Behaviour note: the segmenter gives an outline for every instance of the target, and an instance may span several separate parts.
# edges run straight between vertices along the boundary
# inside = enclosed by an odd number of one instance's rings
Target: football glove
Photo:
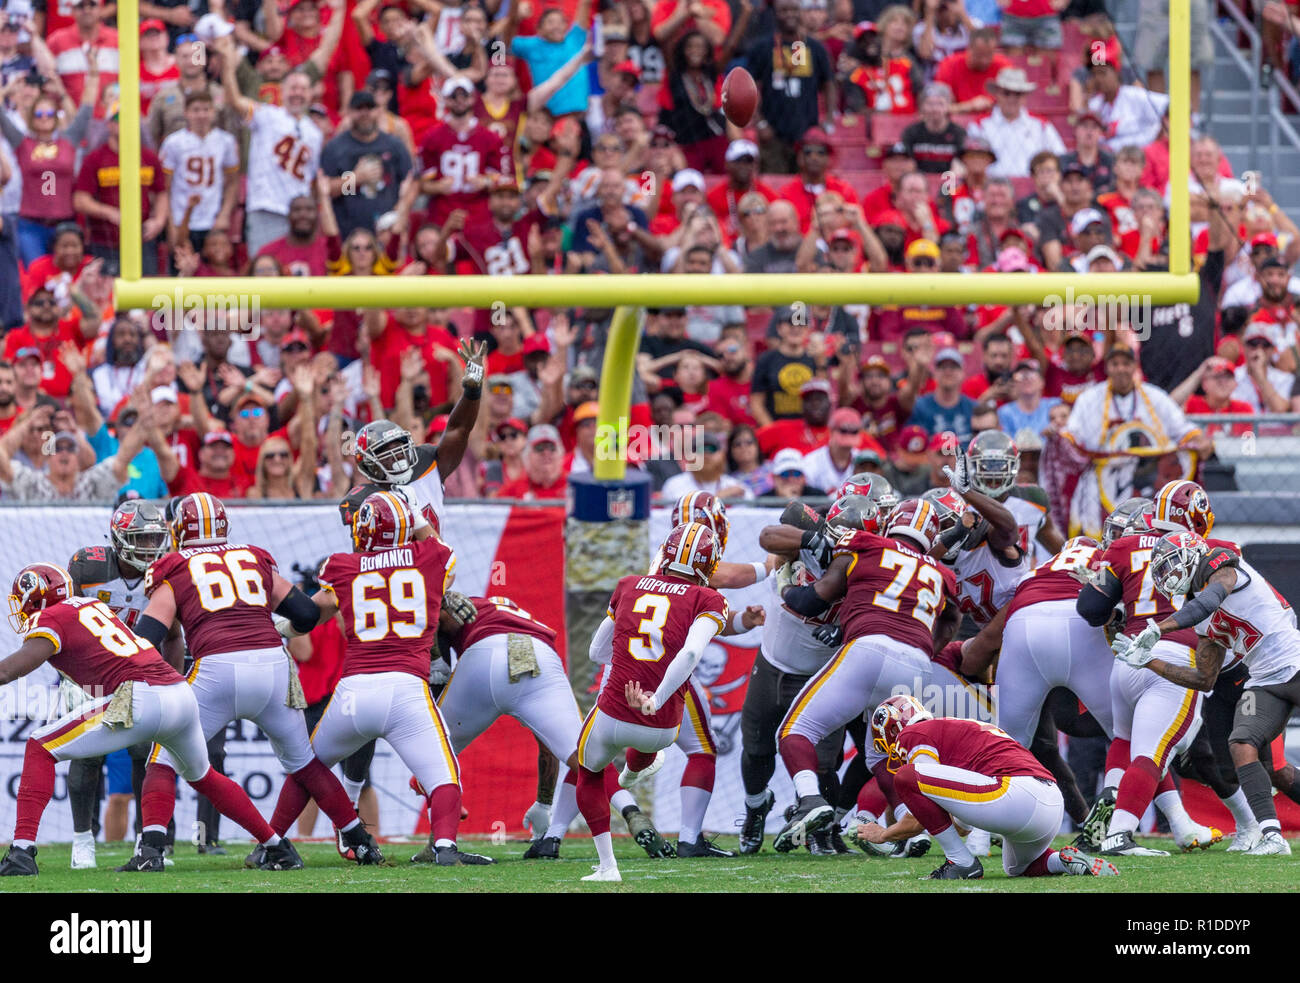
[[[530,831],[534,840],[539,839],[544,836],[550,822],[550,807],[539,802],[534,802],[526,812],[523,818],[523,825],[525,829]]]
[[[477,610],[468,596],[456,591],[449,591],[444,594],[443,601],[443,607],[455,623],[456,630],[476,620]]]
[[[287,639],[297,637],[299,633],[294,630],[289,619],[276,613],[272,613],[272,617],[273,623],[278,633],[283,637]]]
[[[806,566],[799,560],[784,563],[777,571],[777,592],[780,597],[786,589],[793,586],[798,586],[806,573]]]
[[[965,452],[959,450],[956,455],[954,465],[950,467],[945,465],[942,470],[948,478],[952,489],[960,494],[965,494],[971,490],[969,463]]]
[[[806,550],[812,554],[820,567],[824,569],[829,565],[832,555],[833,542],[824,531],[814,530],[809,530],[804,532],[801,538],[801,549]]]
[[[1134,640],[1124,635],[1118,635],[1112,644],[1112,649],[1117,660],[1136,668],[1140,668],[1147,664],[1154,657],[1150,650],[1140,648],[1135,645]]]
[[[1163,635],[1155,619],[1148,619],[1147,625],[1133,640],[1133,647],[1150,651]]]
[[[827,624],[820,626],[814,630],[813,637],[820,643],[829,647],[836,647],[841,644],[843,637],[843,629],[838,623],[836,624]]]

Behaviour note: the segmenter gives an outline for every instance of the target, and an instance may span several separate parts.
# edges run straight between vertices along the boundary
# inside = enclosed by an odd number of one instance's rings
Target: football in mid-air
[[[721,99],[723,113],[732,124],[742,127],[749,123],[757,107],[758,95],[757,87],[750,73],[742,67],[736,67],[731,70],[724,80]]]

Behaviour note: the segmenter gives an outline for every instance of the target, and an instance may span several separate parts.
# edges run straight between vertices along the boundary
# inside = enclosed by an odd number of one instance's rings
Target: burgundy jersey
[[[1101,557],[1101,568],[1108,569],[1121,582],[1127,619],[1122,633],[1134,637],[1145,629],[1150,618],[1160,622],[1173,615],[1182,602],[1181,597],[1177,606],[1155,589],[1150,570],[1152,550],[1162,536],[1147,534],[1126,536],[1114,541]],[[1177,642],[1195,650],[1197,644],[1197,636],[1194,627],[1164,633],[1163,640]]]
[[[898,745],[906,761],[910,761],[918,754],[935,758],[940,764],[993,777],[1027,776],[1053,782],[1052,774],[1036,760],[1033,755],[1005,732],[990,724],[965,719],[936,718],[915,722],[905,727],[899,732]]]
[[[96,696],[110,695],[124,682],[131,680],[157,685],[168,685],[185,681],[162,657],[158,650],[146,640],[134,634],[102,601],[92,597],[73,597],[38,612],[31,620],[27,638],[40,637],[48,640],[55,646],[55,655],[48,660],[50,665]]]
[[[1008,619],[1020,609],[1038,603],[1050,601],[1077,600],[1081,585],[1070,572],[1076,569],[1095,565],[1099,562],[1102,551],[1097,547],[1081,545],[1061,552],[1051,560],[1035,568],[1018,584],[1007,612]]]
[[[447,123],[439,124],[426,137],[420,149],[422,173],[435,179],[452,178],[451,191],[433,196],[427,219],[440,227],[452,211],[462,209],[467,212],[466,227],[490,220],[487,208],[489,192],[476,180],[481,176],[493,173],[514,177],[514,171],[510,150],[494,132],[476,122],[462,137]]]
[[[490,215],[479,221],[467,224],[466,228],[452,237],[448,244],[449,255],[452,263],[464,261],[472,264],[480,275],[503,276],[526,275],[532,273],[532,262],[528,247],[530,232],[534,227],[540,232],[545,219],[540,210],[534,209],[502,231]],[[490,334],[492,310],[480,308],[475,311],[473,327],[476,336]]]
[[[717,622],[720,633],[730,621],[726,602],[717,590],[670,575],[647,576],[631,575],[620,580],[611,598],[608,613],[615,623],[612,663],[607,683],[598,700],[598,708],[617,719],[654,728],[673,728],[680,725],[684,706],[684,693],[690,682],[684,683],[655,714],[647,716],[629,706],[624,695],[626,683],[638,681],[644,691],[652,693],[659,688],[668,666],[680,651],[692,626],[699,617],[707,617]]]
[[[499,113],[493,112],[480,97],[475,107],[475,115],[481,125],[498,136],[509,149],[515,147],[520,127],[526,114],[526,99],[522,98],[515,99],[506,104]]]
[[[866,532],[858,532],[836,546],[835,556],[846,554],[852,557],[847,574],[847,591],[839,612],[846,641],[869,635],[885,635],[899,642],[919,649],[929,657],[934,656],[933,631],[936,619],[948,601],[957,602],[957,587],[954,573],[938,561],[924,555],[913,543]]]
[[[191,656],[196,659],[214,654],[281,647],[284,642],[273,624],[270,598],[277,567],[270,553],[258,546],[226,543],[217,545],[192,547],[168,554],[152,564],[145,577],[144,590],[147,597],[162,583],[169,583],[175,597],[177,612]]]
[[[460,629],[451,639],[451,646],[459,655],[475,643],[494,635],[517,634],[533,637],[554,648],[557,633],[554,629],[537,620],[529,613],[505,597],[471,597],[477,612],[476,619]]]
[[[342,617],[347,641],[342,676],[388,672],[405,672],[426,680],[430,667],[430,651],[435,639],[443,594],[448,586],[455,563],[453,551],[436,536],[403,547],[366,553],[335,553],[327,559],[318,576],[320,585],[334,594]]]

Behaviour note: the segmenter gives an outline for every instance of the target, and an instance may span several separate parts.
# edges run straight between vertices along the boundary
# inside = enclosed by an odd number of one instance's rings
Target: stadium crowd
[[[1159,20],[1146,3],[1134,52],[1123,51],[1101,0],[772,0],[563,0],[545,3],[336,0],[165,2],[141,2],[142,221],[145,275],[543,276],[555,273],[1098,272],[1168,268],[1169,149]],[[111,286],[118,269],[118,37],[111,3],[5,0],[0,8],[0,317],[6,330],[0,374],[0,490],[7,499],[93,501],[207,491],[224,498],[336,498],[352,484],[345,436],[370,419],[393,418],[421,439],[436,440],[460,388],[457,340],[474,334],[491,342],[484,411],[448,495],[529,499],[561,498],[569,474],[590,469],[597,451],[595,398],[610,310],[249,310],[236,327],[211,316],[198,326],[151,311],[114,314]],[[945,483],[941,466],[978,430],[1012,434],[1065,527],[1080,476],[1120,423],[1137,422],[1159,463],[1154,487],[1212,453],[1214,429],[1194,427],[1183,415],[1296,410],[1299,230],[1259,182],[1235,174],[1212,136],[1198,135],[1191,148],[1193,251],[1203,288],[1197,305],[1122,308],[1086,303],[966,307],[694,306],[648,310],[629,421],[648,435],[636,457],[666,499],[700,488],[730,499],[834,490],[850,473],[879,469],[905,494]],[[745,65],[760,88],[760,112],[743,131],[721,113],[721,80],[731,65]],[[1204,15],[1193,43],[1193,68],[1205,65]]]

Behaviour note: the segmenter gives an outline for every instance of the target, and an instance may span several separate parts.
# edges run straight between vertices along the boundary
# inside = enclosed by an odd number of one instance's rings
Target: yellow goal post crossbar
[[[1134,307],[1197,301],[1200,280],[1191,270],[1188,172],[1190,117],[1189,0],[1170,0],[1170,202],[1169,223],[1170,271],[1165,273],[1055,274],[808,274],[699,276],[678,274],[525,276],[200,278],[142,277],[142,228],[138,222],[123,220],[120,231],[120,276],[114,283],[115,306],[120,310],[189,310],[201,298],[281,309],[345,309],[411,307],[490,308],[496,304],[535,307],[590,307],[694,305],[771,306],[801,302],[822,305],[868,304],[875,305],[922,304],[949,306],[976,304],[1068,303],[1089,299],[1098,304],[1128,298]],[[117,11],[120,52],[120,212],[124,217],[141,214],[138,0],[118,0]],[[609,348],[601,378],[600,427],[616,427],[626,412],[639,319],[627,315]]]

